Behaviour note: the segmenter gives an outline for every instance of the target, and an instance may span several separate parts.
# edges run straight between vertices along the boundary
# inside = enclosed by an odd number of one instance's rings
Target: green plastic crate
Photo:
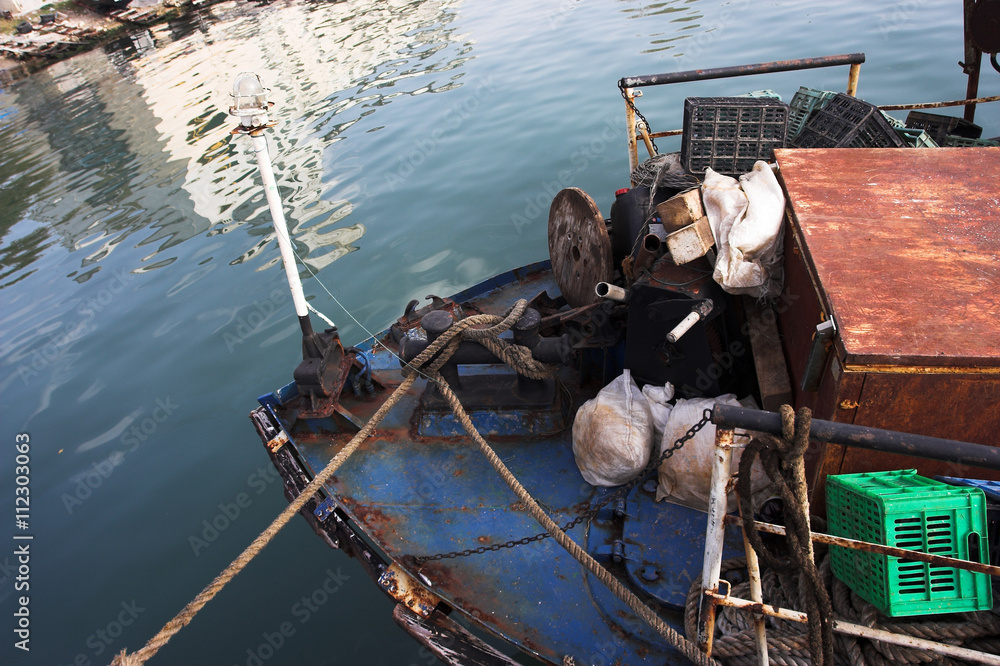
[[[889,125],[898,130],[906,127],[905,122],[894,117],[883,111],[881,111],[882,116],[885,118]]]
[[[910,147],[925,148],[935,148],[940,146],[933,140],[925,130],[917,128],[896,128],[897,133],[899,133]]]
[[[823,107],[829,99],[837,94],[831,91],[820,91],[804,87],[800,87],[798,91],[794,94],[789,104],[789,115],[787,135],[789,139],[796,137],[808,120],[812,112]]]
[[[955,135],[946,135],[942,145],[946,147],[994,147],[1000,145],[997,141],[986,139],[975,139],[963,137]]]
[[[968,560],[971,552],[977,561],[988,564],[985,497],[981,489],[956,487],[919,476],[912,469],[901,471],[832,475],[827,478],[827,510],[830,533],[837,536]],[[991,581],[988,575],[840,547],[830,546],[832,571],[838,579],[890,617],[987,610],[992,607]]]

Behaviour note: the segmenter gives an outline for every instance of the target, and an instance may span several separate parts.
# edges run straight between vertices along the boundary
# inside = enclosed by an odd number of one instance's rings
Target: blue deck
[[[546,661],[561,663],[565,654],[582,663],[659,664],[682,661],[660,638],[551,539],[465,557],[414,564],[413,557],[500,544],[542,531],[466,436],[423,436],[418,411],[426,382],[420,379],[327,485],[329,492],[370,540],[411,574],[430,580],[433,592],[478,625]],[[703,513],[665,503],[655,503],[650,488],[640,485],[631,492],[623,511],[604,510],[589,524],[580,524],[569,533],[682,632],[680,613],[691,579],[700,572],[706,519]],[[581,389],[576,371],[564,368],[558,377],[573,395],[573,404],[565,406],[566,427],[552,434],[510,435],[504,420],[486,412],[473,415],[497,434],[487,437],[499,456],[557,523],[565,524],[610,491],[589,486],[578,472],[572,452],[571,423],[576,408],[598,388]],[[518,298],[530,299],[544,289],[554,296],[559,292],[544,263],[502,275],[456,296],[485,312],[502,313]],[[282,422],[302,463],[314,474],[323,468],[352,435],[327,419],[311,422],[297,421],[292,428]],[[398,363],[384,348],[374,352],[374,375],[391,390],[401,382]],[[389,392],[357,399],[347,391],[340,404],[366,420]],[[516,428],[551,433],[552,415]],[[613,541],[619,540],[625,561],[610,561]],[[261,399],[272,406],[293,396],[286,393]],[[734,532],[727,543],[741,554],[741,542]]]

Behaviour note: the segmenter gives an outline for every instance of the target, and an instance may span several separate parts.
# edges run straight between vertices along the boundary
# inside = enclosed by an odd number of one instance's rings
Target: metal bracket
[[[397,564],[393,563],[379,576],[378,583],[389,595],[412,611],[424,617],[428,617],[434,611],[441,600],[418,583],[411,577]]]
[[[290,441],[287,435],[267,408],[261,406],[256,409],[250,414],[250,418],[269,452],[275,453]]]
[[[812,392],[818,389],[826,362],[837,328],[832,318],[817,324],[815,334],[801,382],[801,390],[805,392]]]
[[[335,512],[337,506],[331,497],[319,502],[313,513],[319,521],[324,521]]]

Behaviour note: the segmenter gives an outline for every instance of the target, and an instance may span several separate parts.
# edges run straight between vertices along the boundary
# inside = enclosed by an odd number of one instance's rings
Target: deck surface
[[[805,256],[821,286],[821,295],[834,315],[848,364],[1000,367],[1000,327],[997,322],[1000,303],[1000,148],[946,148],[938,149],[853,149],[775,150],[794,218],[793,222],[804,243]]]
[[[468,437],[423,437],[414,414],[426,384],[420,379],[327,484],[327,490],[372,541],[413,576],[420,575],[433,583],[432,591],[476,623],[547,662],[560,664],[567,654],[580,663],[657,664],[685,662],[659,636],[550,538],[511,548],[414,565],[413,557],[499,544],[543,532]],[[662,606],[651,601],[665,619],[681,631],[679,612],[692,579],[701,569],[706,514],[663,502],[654,503],[655,486],[634,488],[624,509],[627,519],[604,512],[570,530],[570,536],[596,557],[608,551],[614,538],[624,539],[629,567],[608,565],[638,593],[666,600]],[[610,491],[589,486],[577,470],[572,451],[571,427],[534,436],[488,435],[487,439],[511,471],[559,524],[565,524]],[[558,294],[550,271],[509,284],[485,284],[489,292],[472,300],[473,306],[488,312],[502,312],[518,298],[530,298],[543,290]],[[292,429],[293,442],[303,462],[313,475],[327,464],[351,437],[311,432],[300,420]],[[383,351],[373,354],[374,375],[392,390],[401,381],[398,362]],[[368,419],[384,397],[357,400],[346,391],[341,403],[362,419]],[[732,529],[727,542],[730,556],[743,552],[737,532]],[[579,379],[568,367],[560,375],[569,386]]]

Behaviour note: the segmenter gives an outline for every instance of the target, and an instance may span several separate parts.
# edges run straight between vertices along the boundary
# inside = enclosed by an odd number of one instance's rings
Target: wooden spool
[[[603,217],[593,199],[579,188],[567,188],[558,193],[551,204],[548,225],[548,241],[550,258],[555,279],[568,304],[572,307],[578,307],[592,303],[598,300],[595,290],[597,283],[611,281],[613,270],[611,242]]]

